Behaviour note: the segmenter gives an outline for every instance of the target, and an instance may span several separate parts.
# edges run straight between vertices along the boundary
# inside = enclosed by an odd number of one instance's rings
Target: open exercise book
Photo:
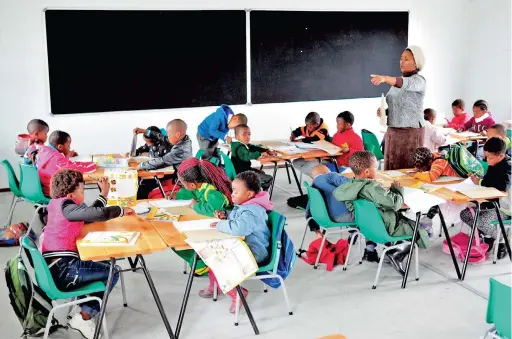
[[[468,178],[460,183],[449,185],[445,185],[444,187],[449,189],[455,192],[459,192],[463,194],[472,199],[480,199],[504,197],[508,195],[492,187],[486,187],[474,184],[470,178]]]
[[[436,206],[442,204],[446,202],[446,200],[430,194],[426,193],[422,190],[417,188],[403,187],[403,193],[404,203],[414,212],[421,212],[426,213],[431,207]]]
[[[135,245],[140,235],[140,232],[90,232],[79,242],[83,245],[92,246],[128,246]]]

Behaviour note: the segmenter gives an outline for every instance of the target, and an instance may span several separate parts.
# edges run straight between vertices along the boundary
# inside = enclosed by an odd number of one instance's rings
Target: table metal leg
[[[96,325],[94,334],[93,339],[99,339],[100,330],[102,326],[103,320],[105,313],[110,292],[112,290],[112,286],[114,274],[114,270],[116,266],[116,259],[111,257],[110,262],[110,268],[108,277],[105,291],[103,297],[100,312],[96,320]]]
[[[134,259],[133,261],[131,257],[129,257],[127,258],[130,266],[133,272],[136,272],[137,265],[138,263],[138,259],[139,261],[138,257],[135,257],[135,261]]]
[[[292,172],[298,188],[300,195],[304,195],[303,190],[302,192],[301,184],[298,178],[294,167],[292,163],[287,160],[288,163],[290,168],[291,168]]]
[[[163,198],[165,199],[166,197],[165,192],[162,185],[160,180],[157,176],[156,174],[154,177],[154,179],[156,182],[161,193]]]
[[[460,269],[459,267],[458,260],[455,254],[450,236],[445,222],[444,217],[438,205],[437,207],[441,224],[442,231],[444,231],[445,236],[450,252],[454,266],[456,271],[457,277],[459,280],[461,277]]]
[[[253,328],[255,334],[257,335],[259,334],[259,330],[251,312],[249,307],[243,294],[242,288],[238,285],[236,288],[239,296],[241,300],[247,315]]]
[[[415,247],[416,240],[418,236],[418,230],[421,216],[421,212],[417,212],[416,216],[416,220],[411,241],[411,247],[409,255],[407,261],[405,271],[402,282],[402,288],[405,288],[406,286],[408,276],[410,265]]]
[[[463,266],[460,279],[462,281],[464,280],[471,250],[470,250],[474,239],[475,231],[480,212],[480,203],[477,201],[473,201],[476,205],[474,221],[470,231],[467,252],[464,259]]]
[[[287,179],[288,177],[289,184],[291,184],[291,179],[289,171],[289,166],[287,162],[285,162],[285,166],[287,174]]]
[[[499,222],[499,226],[501,230],[501,233],[504,239],[505,244],[509,257],[509,258],[512,262],[512,258],[511,249],[508,237],[503,222],[500,212],[499,205],[497,201],[492,202],[495,208],[497,216]]]
[[[140,265],[143,271],[156,304],[165,326],[169,336],[169,338],[173,339],[177,338],[173,333],[173,332],[163,306],[157,292],[156,288],[148,270],[146,266],[145,261],[142,255],[136,255],[140,262]]]
[[[277,162],[275,160],[274,163],[273,161],[274,165],[273,177],[270,189],[269,196],[270,200],[272,197],[272,196],[274,188],[275,182],[278,166]]]
[[[176,327],[176,338],[178,338],[180,333],[188,301],[193,280],[197,265],[198,257],[197,253],[194,253],[194,258],[192,266],[189,275],[181,307]]]

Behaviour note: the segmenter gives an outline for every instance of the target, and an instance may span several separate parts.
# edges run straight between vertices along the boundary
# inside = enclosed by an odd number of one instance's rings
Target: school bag
[[[335,244],[328,242],[330,241],[325,240],[323,247],[322,252],[319,259],[319,263],[327,264],[327,271],[332,271],[335,265],[343,265],[347,259],[348,249],[348,243],[346,239],[341,239]],[[322,241],[322,238],[318,238],[311,242],[308,249],[305,253],[307,257],[301,257],[303,261],[311,265],[314,265],[319,252]]]
[[[5,277],[8,290],[9,299],[15,313],[23,328],[22,336],[31,336],[36,334],[40,331],[45,328],[48,317],[52,307],[52,301],[37,285],[35,278],[34,271],[31,261],[24,254],[22,248],[20,253],[8,261],[5,270]],[[62,327],[53,316],[51,323],[50,333],[54,332],[57,328]]]
[[[291,240],[285,230],[283,228],[281,234],[277,234],[277,238],[281,238],[281,246],[278,264],[276,273],[284,280],[288,277],[295,263],[296,258],[294,246]],[[282,285],[278,278],[266,278],[261,280],[267,285],[273,288],[278,288]],[[263,275],[267,273],[261,273]]]
[[[480,177],[484,177],[484,169],[481,163],[461,144],[457,143],[450,146],[449,150],[442,158],[448,160],[450,166],[457,174],[459,176],[463,178],[467,178],[470,174],[474,174]]]
[[[21,237],[25,235],[28,228],[28,224],[23,222],[17,223],[5,228],[0,231],[0,247],[7,246],[15,246],[19,245],[19,241]],[[36,235],[31,231],[29,235],[32,239],[36,239]]]
[[[475,235],[470,249],[469,262],[472,263],[480,263],[488,259],[488,247],[490,246],[481,240],[479,234],[478,229],[475,229]],[[455,255],[461,260],[464,260],[468,250],[469,234],[463,232],[459,232],[459,233],[450,238],[451,240]],[[443,249],[442,249],[444,253],[450,255],[449,247],[445,239],[443,242]]]

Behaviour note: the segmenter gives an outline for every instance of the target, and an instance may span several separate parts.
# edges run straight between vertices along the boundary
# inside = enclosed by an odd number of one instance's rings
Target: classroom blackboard
[[[400,75],[399,66],[400,55],[407,45],[408,35],[408,12],[307,12],[273,11],[251,11],[251,61],[252,103],[268,103],[377,97],[381,95],[382,88],[374,87],[370,81],[370,74]]]
[[[244,104],[247,96],[245,11],[152,11],[46,10],[45,15],[51,110],[52,114],[66,114],[90,112],[122,111],[207,106],[216,106],[221,103]]]

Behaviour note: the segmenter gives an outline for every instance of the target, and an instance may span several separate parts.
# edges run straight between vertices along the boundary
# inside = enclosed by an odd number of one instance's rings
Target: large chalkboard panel
[[[51,107],[52,114],[156,109],[182,107],[215,106],[221,103],[242,104],[246,102],[246,40],[244,11],[108,11],[82,10],[48,10],[45,12]]]
[[[370,74],[399,75],[399,57],[407,45],[408,29],[408,12],[298,12],[276,11],[251,11],[251,59],[252,103],[265,103],[359,98],[380,96],[383,89],[374,87],[370,82]]]

